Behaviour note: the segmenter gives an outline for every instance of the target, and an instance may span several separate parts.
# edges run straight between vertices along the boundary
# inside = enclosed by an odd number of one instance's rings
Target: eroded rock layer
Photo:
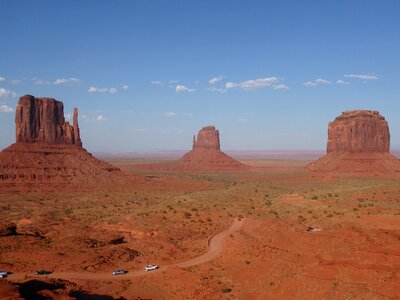
[[[183,156],[178,163],[178,168],[184,170],[208,170],[212,171],[245,170],[247,167],[221,151],[220,146],[219,131],[213,126],[206,126],[199,131],[197,137],[193,137],[193,146],[192,150]]]
[[[389,153],[390,147],[390,136],[388,122],[377,111],[365,110],[356,110],[344,112],[328,125],[328,133],[327,154],[318,160],[306,166],[307,170],[318,173],[332,174],[336,174],[376,175],[387,175],[400,174],[400,160]]]
[[[220,146],[219,131],[214,128],[216,127],[212,126],[207,126],[202,128],[199,132],[197,136],[197,140],[195,136],[193,138],[193,150],[203,149],[220,150]]]
[[[219,131],[213,126],[205,126],[198,133],[198,135],[193,137],[193,148],[180,159],[176,161],[163,163],[136,165],[135,168],[146,170],[171,171],[204,172],[245,171],[251,168],[237,161],[220,150],[220,146]]]
[[[27,95],[20,98],[16,110],[16,115],[15,119],[16,125],[16,143],[36,143],[59,144],[70,144],[82,146],[79,130],[78,121],[78,112],[77,108],[74,108],[73,119],[73,127],[67,121],[65,123],[63,103],[51,98],[36,98],[30,95]]]
[[[337,152],[350,152],[363,153],[367,152],[372,153],[388,153],[390,146],[390,136],[388,124],[384,117],[380,115],[378,111],[362,110],[356,110],[344,112],[328,125],[328,140],[327,151],[328,153]]]
[[[0,154],[0,191],[28,190],[32,191],[51,190],[58,190],[68,188],[76,189],[97,186],[107,187],[107,185],[114,186],[118,183],[126,183],[128,179],[119,169],[106,162],[99,160],[94,157],[82,147],[78,123],[78,112],[76,108],[74,110],[72,127],[64,118],[63,103],[51,98],[37,98],[28,95],[20,98],[16,110],[16,143],[3,150]]]

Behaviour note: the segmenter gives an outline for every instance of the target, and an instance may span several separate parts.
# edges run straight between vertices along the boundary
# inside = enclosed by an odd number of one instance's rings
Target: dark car
[[[128,271],[121,269],[117,269],[119,270],[114,270],[112,273],[112,275],[122,275],[128,273]]]
[[[47,275],[52,273],[51,271],[45,270],[37,270],[36,272],[35,270],[35,275]]]

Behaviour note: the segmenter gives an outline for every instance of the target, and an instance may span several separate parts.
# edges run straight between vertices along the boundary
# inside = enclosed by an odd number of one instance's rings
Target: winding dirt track
[[[199,256],[189,260],[168,265],[163,266],[156,270],[149,272],[143,270],[137,271],[132,271],[126,274],[117,276],[113,275],[111,273],[100,273],[78,272],[55,272],[46,276],[51,278],[66,279],[91,280],[91,281],[118,280],[122,280],[156,273],[164,271],[172,267],[178,267],[183,268],[198,265],[212,260],[220,255],[224,248],[224,238],[230,234],[241,229],[245,222],[245,219],[235,219],[233,225],[228,229],[211,236],[208,241],[207,252]],[[9,280],[23,280],[26,275],[31,275],[33,274],[15,273],[9,276]]]

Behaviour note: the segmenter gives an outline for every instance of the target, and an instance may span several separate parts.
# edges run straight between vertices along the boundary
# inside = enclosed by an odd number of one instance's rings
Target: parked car
[[[6,278],[8,276],[8,272],[4,271],[0,271],[0,278]]]
[[[151,271],[155,270],[159,268],[157,265],[148,265],[143,269],[146,271]]]
[[[35,270],[35,275],[47,275],[52,273],[51,271],[45,270],[37,270],[36,272]]]
[[[112,273],[112,275],[122,275],[128,273],[128,271],[121,269],[117,269],[119,270],[114,270]]]

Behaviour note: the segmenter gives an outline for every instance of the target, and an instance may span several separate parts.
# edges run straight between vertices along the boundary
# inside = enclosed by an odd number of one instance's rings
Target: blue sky
[[[212,124],[220,129],[222,149],[325,149],[328,123],[346,109],[377,109],[389,120],[393,146],[400,145],[400,58],[400,1],[393,0],[327,1],[149,1],[0,1],[0,147],[4,148],[15,141],[14,111],[19,95],[30,94],[39,97],[52,97],[64,102],[66,115],[78,106],[84,146],[91,151],[153,151],[191,148],[193,134],[205,125]]]

